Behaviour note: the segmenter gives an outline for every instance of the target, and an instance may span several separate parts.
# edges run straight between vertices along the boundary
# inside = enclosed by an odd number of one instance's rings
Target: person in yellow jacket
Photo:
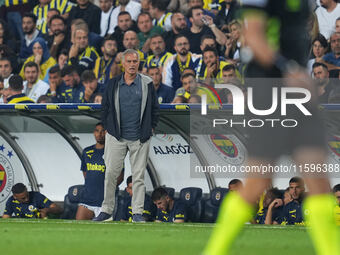
[[[31,45],[33,53],[33,55],[27,58],[20,72],[20,76],[24,79],[24,68],[26,63],[31,62],[36,62],[39,67],[39,79],[43,80],[46,74],[48,69],[53,66],[56,65],[56,60],[52,57],[51,57],[46,43],[44,39],[39,37],[35,39]]]

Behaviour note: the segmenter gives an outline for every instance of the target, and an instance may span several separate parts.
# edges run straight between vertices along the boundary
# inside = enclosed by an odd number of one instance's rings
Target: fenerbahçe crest
[[[4,154],[5,149],[4,145],[0,145],[0,203],[7,200],[9,196],[11,193],[12,186],[14,185],[14,171],[12,166],[10,160],[13,155],[12,152],[8,153],[7,157],[5,153]]]
[[[245,149],[244,147],[237,137],[233,135],[214,135],[214,134],[208,136],[208,143],[212,150],[223,160],[230,164],[237,165],[239,165],[243,163],[245,159]]]
[[[338,136],[333,135],[333,136],[329,138],[328,142],[328,146],[331,152],[331,157],[338,162],[340,162],[340,137]]]

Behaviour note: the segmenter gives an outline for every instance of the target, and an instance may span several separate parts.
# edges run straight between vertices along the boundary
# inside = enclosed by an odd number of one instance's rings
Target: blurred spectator
[[[31,2],[30,4],[28,0],[17,1],[13,1],[9,0],[10,1],[4,1],[1,3],[5,5],[5,12],[7,23],[8,21],[9,28],[16,39],[21,41],[24,39],[24,35],[22,29],[22,16],[26,13],[31,11],[32,9]]]
[[[203,63],[197,67],[197,78],[202,80],[209,79],[217,79],[222,80],[223,74],[223,68],[228,65],[232,65],[231,64],[225,61],[220,60],[217,52],[215,48],[212,48],[208,46],[203,50]]]
[[[228,183],[228,187],[229,191],[239,191],[243,186],[243,184],[241,180],[237,179],[233,179]]]
[[[317,15],[320,32],[324,37],[328,40],[335,29],[335,23],[337,18],[340,17],[340,6],[337,2],[336,0],[320,0],[321,7],[318,7],[315,11],[316,15]]]
[[[217,45],[216,40],[214,36],[215,35],[210,34],[206,34],[202,36],[200,40],[200,48],[203,53],[203,50],[207,47],[208,47],[212,48],[217,49]]]
[[[320,33],[312,42],[312,56],[314,56],[314,58],[310,59],[307,64],[307,68],[309,73],[311,74],[312,72],[312,67],[315,62],[321,62],[323,61],[323,57],[326,53],[328,49],[328,43],[326,39]]]
[[[189,100],[183,96],[176,96],[172,102],[172,104],[184,104],[189,102]]]
[[[2,44],[4,45],[0,45],[0,58],[5,58],[9,59],[12,67],[13,73],[17,73],[19,72],[21,67],[18,62],[18,56],[17,58],[18,52],[14,52],[11,48],[6,45]]]
[[[172,103],[174,103],[178,101],[181,102],[182,96],[185,100],[185,103],[187,103],[191,97],[191,96],[197,92],[197,87],[200,85],[196,82],[194,74],[190,72],[186,73],[183,72],[182,76],[181,77],[181,81],[183,86],[177,89],[175,93],[175,97]]]
[[[16,53],[18,52],[19,48],[18,42],[13,37],[10,31],[9,30],[7,23],[2,19],[0,19],[0,45],[6,45],[10,48]]]
[[[53,103],[53,102],[52,98],[46,95],[42,95],[38,98],[37,103],[42,104],[48,104]]]
[[[76,29],[76,28],[80,28],[80,27],[85,29],[90,32],[88,32],[88,44],[89,46],[93,46],[96,50],[97,52],[100,51],[100,47],[101,49],[103,39],[99,34],[89,31],[89,28],[86,22],[82,19],[74,19],[71,23],[71,40],[70,38],[71,43],[74,43],[74,33]],[[70,45],[66,48],[68,49],[72,46]]]
[[[46,94],[49,88],[49,85],[43,81],[39,79],[39,69],[38,65],[34,62],[31,61],[26,63],[23,68],[24,78],[25,79],[23,92],[29,97],[36,102],[39,97]]]
[[[153,24],[154,26],[158,26],[162,28],[166,31],[170,31],[172,30],[171,25],[171,18],[172,14],[171,12],[167,12],[167,8],[169,1],[167,0],[151,0],[150,3],[150,14],[153,19]]]
[[[141,12],[148,12],[149,14],[150,10],[150,0],[142,0],[140,1],[141,5]]]
[[[63,49],[68,49],[70,44],[70,34],[68,31],[66,21],[62,16],[56,15],[52,17],[51,18],[49,24],[51,35],[45,35],[45,38],[48,44],[49,50],[50,48],[50,53],[53,58],[57,59],[57,57]]]
[[[201,97],[198,95],[191,95],[191,96],[188,101],[189,104],[200,104],[201,102]]]
[[[97,104],[101,104],[102,102],[103,95],[100,93],[96,93],[94,96],[94,102],[93,103]]]
[[[203,10],[203,15],[207,15],[215,19],[215,14],[210,11],[206,8],[203,7],[207,4],[204,3],[208,1],[202,0],[189,0],[188,3],[188,7],[186,12],[182,12],[187,16],[191,15],[190,14],[190,10],[193,8],[199,7],[200,8]],[[192,26],[192,22],[188,19],[187,18],[188,27],[190,27]]]
[[[226,42],[226,37],[224,33],[216,27],[217,26],[213,23],[213,19],[209,16],[203,14],[203,9],[199,7],[193,7],[189,13],[189,19],[192,24],[191,28],[185,31],[184,33],[187,37],[190,42],[190,51],[193,53],[198,53],[198,54],[202,53],[200,47],[201,37],[206,34],[212,34],[216,37],[216,41],[223,46]]]
[[[75,27],[73,34],[73,43],[69,51],[69,64],[74,65],[77,69],[78,73],[82,73],[85,70],[91,70],[94,68],[95,62],[99,55],[94,47],[89,46],[88,33],[87,27],[83,25],[79,25]]]
[[[328,69],[326,65],[322,63],[317,62],[315,63],[314,63],[312,67],[313,69],[313,74],[317,87],[317,92],[319,103],[328,103],[329,96],[331,92],[334,88],[334,86],[331,82],[329,78],[329,74]]]
[[[3,94],[4,88],[4,81],[2,77],[0,75],[0,104],[3,104],[4,102],[4,98]]]
[[[138,16],[141,11],[141,4],[138,2],[131,0],[118,0],[119,4],[113,11],[111,18],[113,21],[113,23],[111,23],[112,27],[110,28],[114,28],[114,32],[118,23],[118,17],[120,13],[125,11],[129,13],[131,17],[132,20],[136,21]]]
[[[3,80],[4,88],[8,88],[9,86],[9,78],[13,75],[12,71],[13,71],[11,63],[9,59],[7,58],[0,58],[0,76],[1,76]]]
[[[122,216],[121,221],[127,221],[132,222],[132,215],[133,217],[131,202],[133,193],[132,188],[132,176],[129,176],[126,181],[127,186],[125,190],[128,194],[128,196],[125,196],[124,202],[122,208]],[[148,194],[145,194],[143,215],[142,213],[142,215],[145,221],[153,221],[155,217],[156,208]]]
[[[340,68],[340,33],[335,32],[335,33],[332,34],[330,38],[330,42],[331,52],[324,55],[323,59],[328,67],[329,70],[334,69],[338,69],[339,66]]]
[[[42,194],[38,192],[33,192],[35,191],[28,192],[26,186],[22,183],[16,183],[12,188],[13,196],[9,197],[6,203],[6,207],[2,218],[9,218],[13,217],[18,218],[46,218],[50,214],[59,214],[63,211],[57,204],[51,201]]]
[[[237,79],[236,69],[234,65],[225,65],[222,70],[222,79],[225,84],[231,83],[234,84],[238,78]]]
[[[65,49],[63,49],[63,51],[62,49],[57,57],[57,63],[59,67],[62,70],[63,69],[66,64],[67,66],[68,58],[68,51]]]
[[[281,217],[279,218],[277,222],[283,224],[287,224],[292,225],[300,223],[303,223],[302,202],[304,198],[304,194],[305,190],[304,183],[303,179],[299,177],[294,177],[290,179],[289,184],[289,192],[293,200],[284,206]]]
[[[195,69],[194,62],[200,57],[197,55],[190,52],[189,53],[190,45],[188,38],[184,35],[178,35],[175,39],[175,48],[176,54],[170,57],[163,67],[163,83],[168,86],[176,90],[181,87],[182,87],[181,76],[184,70],[184,69],[188,68]]]
[[[179,9],[181,3],[180,3],[181,1],[183,5],[184,4],[187,5],[187,1],[185,0],[169,0],[169,4],[167,6],[167,11],[171,12],[176,11]]]
[[[335,28],[335,32],[340,33],[340,16],[338,19],[337,17]]]
[[[83,85],[80,80],[80,77],[78,73],[76,68],[73,66],[65,66],[61,71],[61,76],[66,86],[65,92],[61,92],[65,94],[64,103],[83,103],[84,101],[84,89]]]
[[[162,72],[162,69],[168,58],[172,56],[172,54],[168,52],[166,52],[165,48],[165,44],[164,40],[162,36],[157,34],[152,36],[149,40],[150,40],[150,47],[153,54],[147,57],[146,62],[144,68],[144,72],[145,72],[147,68],[154,66],[155,67],[160,67],[160,71]]]
[[[147,56],[147,54],[143,52],[138,49],[139,45],[139,42],[136,31],[128,30],[130,31],[125,32],[123,42],[123,44],[126,50],[128,49],[132,49],[137,51],[139,55],[140,64],[139,66],[139,70],[140,72],[143,68],[145,64]],[[122,52],[121,52],[117,54],[117,55],[111,69],[112,75],[113,77],[123,72],[122,59]]]
[[[30,13],[27,13],[23,15],[22,22],[22,27],[24,35],[24,40],[21,41],[21,45],[19,57],[23,60],[25,60],[30,56],[32,55],[32,42],[38,37],[43,37],[43,34],[36,28],[37,24],[37,18],[34,14]]]
[[[114,33],[110,36],[114,39],[115,39],[118,44],[118,52],[120,52],[124,51],[123,39],[124,37],[125,32],[129,30],[133,30],[133,31],[137,32],[138,30],[136,23],[131,19],[131,15],[127,12],[125,11],[123,11],[119,13],[118,18],[118,24],[115,28]]]
[[[229,28],[230,34],[227,35],[228,37],[225,44],[226,48],[224,55],[226,58],[231,60],[233,64],[236,64],[239,60],[240,56],[241,42],[241,36],[242,32],[241,29],[242,29],[241,25],[237,20],[233,20],[229,25]]]
[[[106,87],[107,82],[113,77],[111,73],[111,68],[115,58],[117,51],[117,43],[113,38],[108,36],[104,39],[102,48],[101,49],[103,56],[96,59],[95,65],[93,70],[95,74],[99,84],[99,92],[103,93]]]
[[[240,11],[240,7],[237,1],[238,0],[225,0],[221,2],[220,3],[221,7],[215,19],[216,23],[216,24],[220,29],[227,28],[229,23],[236,18],[236,14],[239,9]]]
[[[2,96],[3,103],[6,104],[8,103],[8,100],[7,100],[10,95],[10,91],[8,87],[7,89],[3,89]]]
[[[20,72],[20,74],[24,79],[24,68],[27,62],[34,62],[37,64],[38,68],[39,79],[44,79],[44,78],[47,73],[48,69],[56,64],[56,62],[54,58],[50,56],[50,53],[44,39],[38,37],[31,43],[32,47],[33,55],[28,58],[27,59],[24,64]]]
[[[162,75],[159,67],[153,66],[149,67],[148,66],[147,73],[153,80],[153,83],[155,90],[157,94],[158,102],[159,104],[164,103],[171,103],[174,97],[175,91],[171,88],[170,87],[165,85],[161,82],[162,80]]]
[[[178,200],[174,200],[170,197],[165,189],[161,187],[157,188],[153,191],[151,196],[152,200],[157,207],[157,211],[156,222],[167,222],[182,223],[186,221],[187,219],[187,213],[185,205],[180,201]]]
[[[81,159],[81,170],[83,174],[85,182],[85,188],[84,193],[81,199],[81,203],[79,204],[76,216],[76,220],[90,220],[95,217],[99,214],[101,205],[104,197],[104,185],[106,166],[103,157],[104,153],[105,139],[105,130],[102,123],[97,123],[93,132],[94,137],[96,141],[94,145],[84,148]],[[123,180],[123,170],[121,174],[117,180],[118,186]]]
[[[60,66],[54,66],[50,68],[48,72],[48,83],[50,87],[47,92],[46,95],[50,97],[54,103],[58,103],[64,101],[60,98],[62,98],[62,91],[64,86],[63,81],[61,77],[61,71],[59,67]]]
[[[176,52],[174,48],[174,41],[177,35],[182,32],[187,28],[187,23],[185,17],[182,13],[178,12],[175,12],[171,17],[171,30],[165,33],[164,36],[166,44],[166,50],[171,53],[175,53]]]
[[[100,36],[103,37],[113,33],[114,29],[114,23],[115,23],[112,18],[112,14],[114,9],[112,0],[100,0],[99,2],[99,6],[101,10],[100,27]]]
[[[48,32],[48,23],[47,16],[48,10],[55,8],[59,11],[61,16],[63,16],[63,18],[67,19],[71,10],[73,6],[68,0],[39,0],[39,4],[35,6],[33,10],[33,14],[37,17],[37,27],[43,34],[47,34]]]
[[[318,21],[318,19],[315,13],[316,12],[312,12],[308,20],[307,27],[307,31],[309,31],[309,36],[311,40],[309,41],[313,41],[320,33]]]
[[[70,10],[69,19],[68,17],[69,24],[75,19],[82,19],[87,23],[89,31],[94,32],[92,33],[100,34],[100,25],[101,11],[99,7],[93,4],[88,0],[77,0],[77,6],[73,7],[71,11]]]
[[[140,31],[138,34],[139,44],[139,49],[140,49],[144,52],[148,53],[150,50],[150,38],[155,35],[161,35],[164,31],[161,27],[157,26],[153,26],[152,21],[152,19],[149,13],[140,13],[137,19],[137,25]]]
[[[335,211],[335,216],[337,225],[340,226],[340,184],[338,184],[334,186],[333,191],[334,194],[337,200],[337,204],[334,211]]]
[[[81,81],[84,87],[84,102],[87,103],[92,103],[94,100],[94,96],[98,91],[98,81],[93,71],[89,70],[85,70],[82,74],[81,77]]]
[[[23,84],[23,80],[21,76],[17,75],[13,75],[9,80],[9,87],[7,90],[6,100],[8,104],[27,103],[34,103],[34,100],[26,96],[26,94],[22,92],[24,87]]]
[[[59,16],[61,15],[60,11],[56,8],[52,8],[47,11],[47,17],[46,21],[47,25],[47,30],[48,32],[44,35],[50,35],[53,33],[50,30],[50,21],[53,16]]]

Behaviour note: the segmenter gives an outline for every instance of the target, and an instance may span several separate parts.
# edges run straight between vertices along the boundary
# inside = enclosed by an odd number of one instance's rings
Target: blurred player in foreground
[[[305,66],[308,55],[308,38],[306,29],[310,11],[308,0],[297,0],[293,1],[279,0],[243,0],[245,24],[244,33],[247,45],[251,48],[253,55],[253,61],[248,65],[247,78],[287,78],[286,86],[297,87],[303,87],[311,92],[311,100],[305,106],[312,115],[306,116],[297,111],[296,107],[288,112],[286,118],[296,117],[300,120],[297,128],[250,128],[249,155],[247,164],[250,166],[275,165],[276,160],[283,154],[289,151],[297,165],[315,165],[325,163],[327,156],[325,132],[321,120],[318,116],[317,104],[313,86],[300,66]],[[254,213],[253,206],[264,191],[271,184],[271,174],[263,177],[253,174],[247,179],[243,188],[238,192],[233,192],[228,195],[222,204],[216,226],[204,251],[203,255],[228,255],[233,242],[241,230],[243,225],[251,219]],[[309,212],[305,217],[310,226],[308,229],[318,255],[340,254],[338,230],[335,224],[334,215],[335,199],[331,194],[330,185],[326,176],[309,174],[303,174],[310,192],[304,203],[304,210]],[[254,87],[254,105],[260,109],[269,109],[272,102],[272,89],[276,84],[265,83],[264,79]],[[265,117],[278,117],[278,112]]]

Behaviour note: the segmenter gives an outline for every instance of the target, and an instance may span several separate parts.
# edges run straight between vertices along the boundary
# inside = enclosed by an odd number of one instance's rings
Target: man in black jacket
[[[71,9],[70,14],[68,19],[70,27],[72,20],[77,19],[81,19],[85,20],[88,25],[89,31],[98,34],[100,34],[100,27],[101,9],[97,6],[93,4],[88,0],[77,0],[78,5]]]
[[[123,53],[122,62],[125,72],[109,81],[108,86],[103,96],[102,107],[102,121],[107,132],[105,142],[105,148],[104,157],[106,168],[105,178],[104,199],[101,209],[101,213],[93,221],[106,221],[112,219],[112,212],[114,207],[114,203],[116,184],[116,180],[121,171],[128,150],[129,151],[133,183],[132,210],[133,215],[132,222],[144,222],[143,215],[145,192],[144,175],[146,167],[150,141],[153,131],[157,124],[158,120],[158,111],[159,107],[157,98],[151,78],[138,73],[139,60],[139,56],[138,52],[132,49],[128,49]]]

